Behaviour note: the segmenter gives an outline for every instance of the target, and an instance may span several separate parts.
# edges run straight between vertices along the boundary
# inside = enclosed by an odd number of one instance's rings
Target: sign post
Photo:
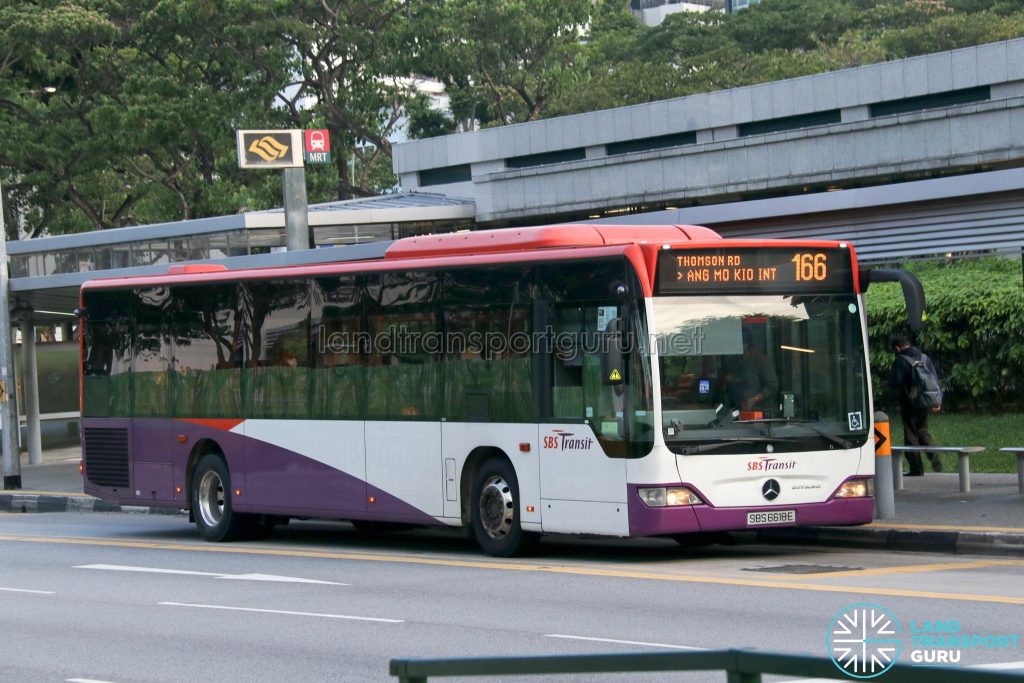
[[[284,169],[283,190],[287,250],[291,251],[311,248],[308,224],[308,212],[303,159],[301,152],[301,130],[238,130],[236,139],[239,167],[243,169]]]
[[[286,242],[288,252],[312,248],[308,224],[308,213],[305,174],[303,166],[296,168],[285,168],[283,174],[285,223],[286,227]]]
[[[2,189],[0,191],[0,422],[2,447],[3,475],[3,489],[20,489],[22,485],[20,455],[18,445],[18,422],[13,401],[15,389],[9,294],[9,278],[6,248],[6,234],[3,217]]]
[[[876,518],[884,520],[890,520],[895,518],[894,484],[890,435],[890,423],[887,414],[881,411],[876,411],[874,415],[874,430],[876,459],[875,464],[875,506]]]

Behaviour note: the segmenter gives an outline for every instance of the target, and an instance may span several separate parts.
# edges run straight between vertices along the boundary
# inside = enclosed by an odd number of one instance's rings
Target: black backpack
[[[910,404],[915,408],[921,410],[929,410],[942,404],[943,393],[933,364],[927,356],[922,354],[920,358],[915,360],[907,358],[910,365],[910,385],[907,391]]]

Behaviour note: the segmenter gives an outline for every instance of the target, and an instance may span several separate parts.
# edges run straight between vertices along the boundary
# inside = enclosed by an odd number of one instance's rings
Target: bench
[[[1013,453],[1016,455],[1018,487],[1020,494],[1024,494],[1024,447],[1006,447],[998,449],[1001,451],[999,452]]]
[[[891,446],[892,452],[901,456],[892,459],[894,489],[903,490],[903,469],[902,454],[909,452],[917,452],[923,454],[930,452],[953,452],[958,454],[958,467],[960,492],[971,492],[969,458],[971,454],[982,452],[987,449],[981,446]]]

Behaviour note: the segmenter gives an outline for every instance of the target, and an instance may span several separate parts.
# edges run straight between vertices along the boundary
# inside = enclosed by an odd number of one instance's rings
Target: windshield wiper
[[[848,449],[853,446],[850,442],[835,435],[824,431],[812,425],[810,420],[787,418],[762,418],[760,419],[753,419],[737,420],[732,423],[765,423],[774,424],[781,423],[798,425],[804,427],[819,436],[834,444],[838,445],[844,449]]]
[[[760,437],[724,437],[712,442],[683,447],[683,455],[691,455],[704,453],[728,446],[732,446],[738,443],[750,443],[754,444],[767,443],[789,443],[797,441],[796,439],[784,437],[775,437],[764,436]]]

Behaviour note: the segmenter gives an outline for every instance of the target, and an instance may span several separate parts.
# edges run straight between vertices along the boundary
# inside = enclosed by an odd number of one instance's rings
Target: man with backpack
[[[890,371],[888,383],[890,388],[898,394],[906,446],[930,446],[934,444],[928,429],[929,414],[941,411],[942,394],[935,366],[929,357],[912,345],[908,336],[903,333],[895,333],[891,339],[896,356]],[[924,470],[920,452],[906,452],[909,468],[908,476],[923,476]],[[943,469],[937,453],[927,453],[934,471],[939,472]]]

